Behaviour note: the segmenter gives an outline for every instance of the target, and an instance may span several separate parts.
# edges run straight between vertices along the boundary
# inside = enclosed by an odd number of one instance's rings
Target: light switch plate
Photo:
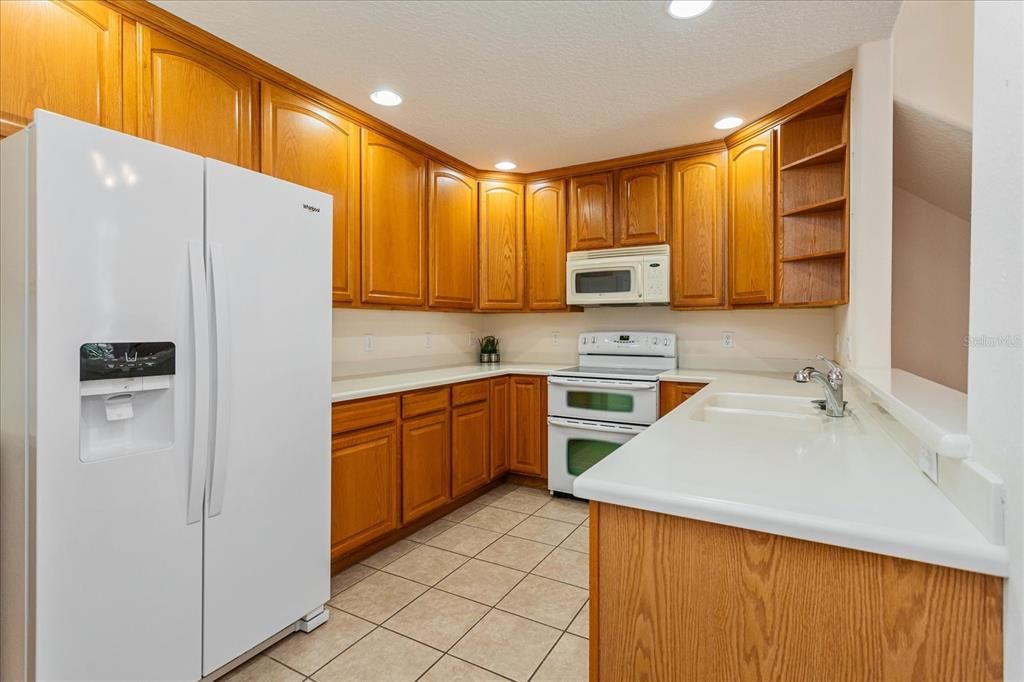
[[[364,345],[363,350],[367,353],[373,352],[374,338],[372,334],[364,334]]]

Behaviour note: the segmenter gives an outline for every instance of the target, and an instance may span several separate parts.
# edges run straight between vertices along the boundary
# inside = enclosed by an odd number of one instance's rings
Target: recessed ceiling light
[[[402,97],[393,91],[385,90],[378,90],[370,93],[370,99],[375,103],[384,106],[398,106],[402,101]]]
[[[692,18],[700,15],[707,11],[712,4],[713,0],[673,0],[668,3],[667,8],[668,13],[674,18]]]
[[[714,128],[721,130],[726,130],[738,127],[743,123],[743,119],[733,116],[725,117],[714,123]]]
[[[500,161],[495,164],[495,168],[499,170],[506,171],[510,171],[516,169],[517,167],[516,163],[509,161]]]

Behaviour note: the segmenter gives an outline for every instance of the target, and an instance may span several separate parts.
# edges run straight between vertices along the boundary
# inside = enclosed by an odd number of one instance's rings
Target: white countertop
[[[421,370],[370,375],[333,380],[332,385],[332,402],[336,402],[413,390],[448,384],[513,374],[536,375],[547,375],[568,365],[496,363],[487,365],[471,364]]]
[[[850,402],[851,415],[833,420],[821,433],[804,433],[772,428],[746,428],[691,419],[702,409],[705,400],[717,393],[745,393],[822,398],[820,386],[795,384],[789,375],[677,370],[661,377],[678,381],[711,381],[705,388],[576,479],[574,493],[583,498],[999,576],[1007,576],[1009,559],[1006,547],[991,544],[920,470],[855,399]]]
[[[820,386],[794,384],[790,374],[766,374],[677,369],[659,375],[662,381],[709,383],[701,391],[576,479],[575,492],[579,497],[999,576],[1007,576],[1009,562],[1006,547],[991,544],[919,469],[855,398],[849,395],[851,416],[835,420],[822,433],[803,433],[767,428],[741,428],[691,419],[710,395],[726,392],[823,398]],[[510,374],[546,375],[565,365],[505,364],[493,366],[469,365],[350,378],[333,382],[334,402]]]

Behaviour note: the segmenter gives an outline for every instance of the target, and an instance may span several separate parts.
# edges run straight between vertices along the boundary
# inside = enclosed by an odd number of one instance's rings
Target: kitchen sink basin
[[[801,397],[735,393],[719,393],[708,397],[691,415],[692,420],[743,427],[771,429],[810,433],[822,431],[830,419],[807,398]]]

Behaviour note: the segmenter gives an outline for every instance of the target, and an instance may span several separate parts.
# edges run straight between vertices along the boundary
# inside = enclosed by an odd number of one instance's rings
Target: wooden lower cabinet
[[[399,441],[397,424],[388,424],[335,436],[332,442],[331,497],[331,557],[336,557],[364,544],[398,527],[400,523],[399,477]]]
[[[402,522],[407,523],[446,504],[451,498],[449,479],[449,460],[450,434],[449,415],[446,410],[437,413],[406,420],[402,424],[401,458],[402,462]]]
[[[978,681],[1002,679],[1002,579],[974,573],[791,538],[601,503],[591,503],[590,680],[879,680]]]
[[[490,418],[489,404],[486,400],[453,408],[451,413],[452,431],[451,462],[451,491],[453,497],[466,493],[491,481],[489,452]]]
[[[659,418],[667,414],[680,404],[689,398],[706,385],[701,383],[678,382],[662,381],[659,384]]]
[[[510,449],[509,432],[510,386],[509,376],[490,379],[490,441],[489,464],[489,478],[493,480],[509,471],[509,453]]]
[[[514,473],[542,477],[546,476],[547,470],[547,395],[546,376],[511,376],[510,381],[510,403],[509,416],[510,470]]]

